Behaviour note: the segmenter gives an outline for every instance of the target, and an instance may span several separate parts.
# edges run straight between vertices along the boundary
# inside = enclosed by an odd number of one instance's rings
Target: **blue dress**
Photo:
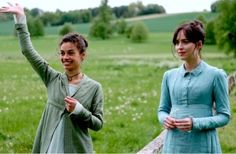
[[[158,120],[163,124],[164,119],[169,115],[178,119],[180,118],[191,117],[193,122],[193,127],[191,131],[185,132],[178,129],[169,129],[165,138],[162,153],[221,153],[221,149],[216,128],[224,126],[229,122],[230,116],[230,107],[228,93],[227,75],[223,70],[213,67],[202,61],[195,69],[188,73],[184,68],[184,65],[166,72],[163,77],[161,97],[158,112]],[[212,109],[215,101],[215,113]]]

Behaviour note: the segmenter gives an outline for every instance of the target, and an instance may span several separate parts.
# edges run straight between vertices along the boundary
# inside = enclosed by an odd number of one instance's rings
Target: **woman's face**
[[[62,44],[60,48],[60,58],[61,62],[63,65],[65,70],[68,71],[72,71],[80,69],[80,66],[85,56],[85,53],[80,53],[79,50],[74,43],[68,42],[66,42]]]
[[[196,44],[189,41],[185,36],[183,30],[180,30],[178,34],[176,40],[175,49],[177,53],[181,60],[188,61],[194,60],[198,58],[199,58],[199,49],[198,49]]]

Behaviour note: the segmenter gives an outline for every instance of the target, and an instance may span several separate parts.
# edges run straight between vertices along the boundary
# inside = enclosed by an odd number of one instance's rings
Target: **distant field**
[[[192,12],[194,13],[190,13],[170,14],[161,14],[145,16],[127,19],[126,20],[131,24],[138,21],[143,21],[147,26],[150,32],[173,32],[177,25],[178,25],[184,21],[192,20],[197,18],[197,17],[201,15],[205,17],[207,19],[205,20],[210,20],[216,16],[216,14],[209,12]],[[14,34],[13,32],[13,28],[12,23],[14,22],[2,22],[4,23],[0,23],[0,36],[3,35],[10,35]],[[74,29],[79,32],[84,34],[88,34],[89,33],[89,29],[91,24],[87,23],[89,24],[76,24],[74,25]],[[61,26],[58,26],[54,27],[45,27],[45,34],[48,35],[58,35],[59,29],[60,31]]]

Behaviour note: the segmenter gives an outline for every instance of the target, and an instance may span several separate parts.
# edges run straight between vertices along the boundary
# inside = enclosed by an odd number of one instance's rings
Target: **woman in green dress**
[[[223,70],[209,65],[201,59],[201,55],[200,53],[204,43],[205,35],[202,23],[198,21],[191,21],[193,22],[186,23],[177,28],[173,37],[173,44],[178,57],[184,62],[180,67],[169,70],[163,74],[162,88],[160,102],[158,110],[158,118],[160,122],[167,130],[167,134],[164,141],[163,153],[221,153],[221,149],[216,129],[225,125],[230,121],[230,106],[228,94],[227,75]],[[214,106],[215,103],[215,111],[212,110]]]
[[[77,33],[69,33],[63,37],[59,44],[60,50],[60,60],[64,68],[64,73],[59,72],[50,67],[47,62],[43,59],[33,47],[31,42],[30,37],[26,23],[26,18],[24,12],[23,7],[18,4],[13,5],[9,3],[9,6],[3,7],[0,8],[0,13],[14,13],[15,25],[23,55],[25,56],[42,80],[47,89],[47,93],[48,97],[46,105],[39,124],[33,147],[33,153],[93,153],[93,149],[91,137],[87,129],[91,129],[97,131],[101,129],[103,125],[103,94],[101,84],[85,75],[81,69],[81,65],[85,57],[88,44],[84,37]]]

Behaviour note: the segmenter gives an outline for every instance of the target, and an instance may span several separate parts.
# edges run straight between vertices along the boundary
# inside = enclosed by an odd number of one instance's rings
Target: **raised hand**
[[[10,3],[8,3],[8,6],[4,6],[0,8],[0,13],[12,13],[16,15],[17,16],[24,16],[25,12],[24,14],[24,8],[20,5],[17,3],[14,4],[14,5]]]

